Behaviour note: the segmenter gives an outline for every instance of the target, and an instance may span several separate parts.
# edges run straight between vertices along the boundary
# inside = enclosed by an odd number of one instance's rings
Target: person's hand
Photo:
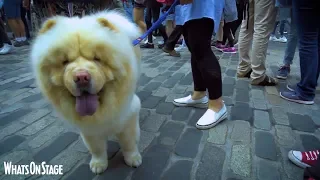
[[[193,3],[193,0],[180,0],[180,4],[182,5],[189,4]]]
[[[30,7],[29,6],[30,2],[29,4],[29,0],[23,0],[23,7],[28,10],[29,10]]]

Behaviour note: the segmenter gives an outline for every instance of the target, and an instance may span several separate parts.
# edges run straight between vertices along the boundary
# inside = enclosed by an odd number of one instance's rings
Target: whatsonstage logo
[[[31,164],[22,165],[12,164],[12,162],[4,162],[4,165],[5,175],[63,175],[63,165],[49,165],[45,163],[47,162],[43,162],[39,165],[34,162],[29,163]]]

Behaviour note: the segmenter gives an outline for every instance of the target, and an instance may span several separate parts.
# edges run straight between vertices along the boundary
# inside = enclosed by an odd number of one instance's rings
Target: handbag
[[[167,5],[172,5],[174,2],[174,0],[157,0],[157,2]]]

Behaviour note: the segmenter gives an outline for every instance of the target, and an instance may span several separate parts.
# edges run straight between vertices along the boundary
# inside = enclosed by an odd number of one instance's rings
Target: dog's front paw
[[[127,165],[133,167],[137,167],[141,165],[142,163],[142,158],[139,152],[135,152],[137,153],[125,153],[124,155],[124,159]]]
[[[108,165],[108,160],[106,159],[102,159],[92,158],[90,162],[90,168],[93,173],[98,174],[102,173],[103,172],[107,169]]]

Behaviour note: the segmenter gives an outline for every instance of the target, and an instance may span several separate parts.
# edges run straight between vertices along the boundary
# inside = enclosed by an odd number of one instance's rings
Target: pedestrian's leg
[[[154,7],[156,8],[152,8],[152,12],[153,22],[154,23],[159,19],[160,13],[160,8],[158,7]],[[159,28],[159,33],[160,33],[164,40],[164,42],[166,42],[168,38],[165,28],[162,24],[160,24],[158,30]]]
[[[251,65],[253,72],[252,71],[251,76],[252,82],[250,83],[254,85],[269,86],[273,86],[277,84],[276,79],[270,77],[265,75],[266,70],[265,63],[268,45],[269,38],[275,26],[276,14],[277,10],[275,6],[275,0],[255,0],[255,4],[254,6],[255,10],[254,25],[254,30],[252,48],[252,54]]]
[[[245,77],[250,78],[251,70],[251,63],[250,56],[249,52],[250,52],[254,29],[253,30],[254,20],[254,2],[253,0],[249,0],[249,12],[250,13],[244,12],[247,13],[246,18],[242,22],[240,29],[238,44],[239,56],[239,62],[237,76],[240,78]]]
[[[296,19],[299,46],[300,68],[301,78],[300,82],[292,88],[287,88],[291,91],[284,92],[286,91],[280,92],[280,97],[293,102],[304,104],[314,104],[315,90],[317,85],[317,81],[319,76],[319,45],[320,27],[319,23],[314,23],[314,19],[320,19],[320,9],[317,5],[316,1],[311,1],[293,0],[293,14],[295,21]]]
[[[227,111],[225,106],[222,100],[222,88],[221,69],[218,61],[216,57],[212,51],[210,41],[213,32],[214,24],[214,20],[207,18],[202,19],[194,20],[187,22],[186,27],[188,30],[188,34],[189,48],[194,60],[193,69],[197,68],[198,74],[200,71],[202,78],[201,83],[203,87],[207,87],[209,99],[208,109],[204,115],[199,119],[196,125],[197,129],[206,129],[210,128],[214,126],[218,123],[226,118]],[[193,76],[195,80],[195,75],[193,75]]]
[[[148,31],[152,26],[152,17],[153,19],[152,14],[152,9],[151,7],[147,7],[146,9],[146,13],[145,20],[147,27]],[[152,32],[148,34],[148,43],[152,44],[153,43]]]
[[[137,3],[134,3],[133,15],[133,19],[136,24],[138,25],[142,33],[146,32],[147,30],[146,24],[144,18],[144,12],[145,6]]]
[[[294,15],[297,21],[298,27],[298,36],[300,47],[299,45],[300,67],[301,79],[297,86],[297,93],[301,98],[301,99],[309,101],[313,101],[315,94],[315,90],[317,85],[317,81],[319,74],[319,43],[318,45],[319,39],[319,33],[320,23],[314,23],[314,19],[320,19],[320,10],[319,6],[317,6],[315,2],[311,3],[307,1],[294,0]]]
[[[27,13],[27,10],[23,7],[21,6],[20,10],[21,8],[21,19],[23,23],[25,31],[26,37],[26,38],[30,38],[30,34],[28,24],[26,17]]]
[[[282,79],[286,79],[288,76],[290,72],[290,66],[293,62],[293,57],[294,59],[295,52],[297,45],[298,40],[297,33],[296,25],[295,20],[292,16],[292,11],[291,14],[291,20],[290,31],[288,35],[288,42],[286,48],[284,57],[283,62],[283,66],[281,66],[278,72],[277,77],[277,78]]]

